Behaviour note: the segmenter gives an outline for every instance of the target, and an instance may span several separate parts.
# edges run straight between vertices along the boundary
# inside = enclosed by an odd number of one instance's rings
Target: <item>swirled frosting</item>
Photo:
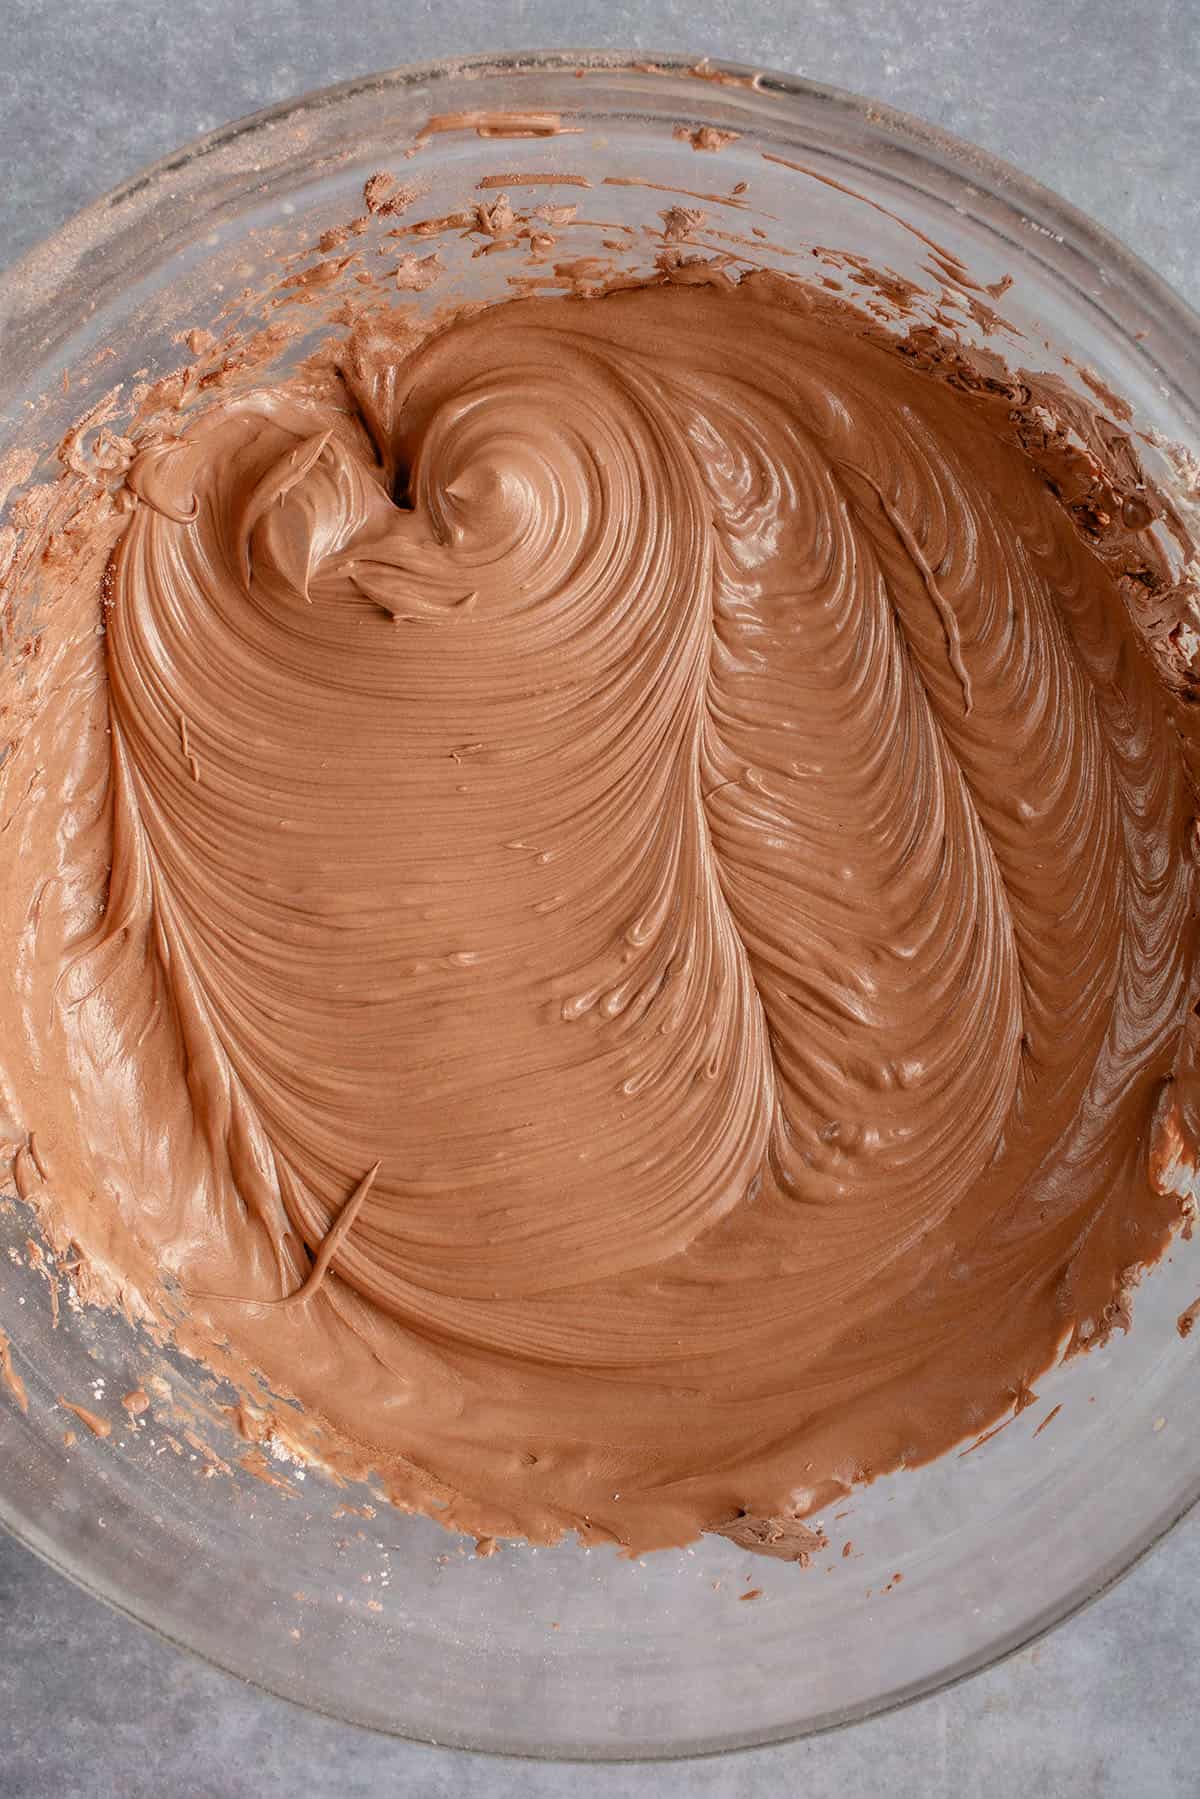
[[[1104,528],[1134,543],[1149,511],[1071,516],[1003,382],[972,393],[801,290],[750,278],[739,287],[659,285],[588,301],[522,300],[463,318],[413,351],[350,345],[334,388],[298,384],[223,400],[130,469],[134,506],[106,578],[108,726],[102,806],[113,866],[101,922],[67,960],[72,1072],[80,1119],[122,1096],[105,1154],[142,1170],[136,1225],[188,1307],[381,1471],[401,1498],[469,1530],[666,1545],[736,1517],[802,1513],[866,1476],[927,1459],[1023,1402],[1049,1361],[1121,1320],[1132,1271],[1161,1251],[1178,1211],[1146,1173],[1151,1114],[1177,1062],[1193,976],[1191,794],[1172,705],[1137,631]]]

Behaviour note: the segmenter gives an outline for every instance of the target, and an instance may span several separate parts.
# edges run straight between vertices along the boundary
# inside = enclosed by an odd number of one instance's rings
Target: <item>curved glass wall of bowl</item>
[[[1181,1338],[1175,1320],[1200,1292],[1200,1254],[1183,1241],[1136,1293],[1134,1331],[1037,1382],[1038,1402],[981,1446],[864,1488],[822,1522],[830,1542],[807,1569],[751,1556],[718,1538],[636,1561],[566,1543],[552,1550],[506,1545],[485,1560],[428,1520],[399,1515],[367,1487],[341,1490],[318,1471],[252,1452],[213,1411],[233,1396],[120,1317],[71,1305],[63,1282],[56,1328],[47,1283],[26,1249],[37,1220],[16,1198],[0,1210],[0,1320],[29,1399],[23,1414],[0,1388],[0,1514],[21,1539],[97,1594],[220,1665],[317,1710],[408,1736],[514,1753],[600,1757],[679,1755],[774,1740],[862,1717],[974,1670],[1026,1641],[1104,1588],[1200,1495],[1200,1458],[1189,1430],[1198,1340]],[[92,208],[0,280],[0,452],[36,439],[48,472],[60,434],[119,382],[115,427],[134,386],[188,362],[176,331],[299,318],[283,366],[328,332],[326,303],[364,264],[337,273],[320,306],[283,308],[284,257],[361,212],[363,183],[382,170],[425,190],[395,224],[452,215],[503,190],[498,177],[584,175],[591,185],[506,190],[566,205],[633,246],[619,266],[648,268],[661,245],[662,210],[692,204],[706,215],[688,254],[732,254],[785,270],[853,279],[812,252],[848,249],[928,290],[932,239],[987,283],[1014,282],[995,305],[1025,336],[995,339],[1006,359],[1078,377],[1081,364],[1130,402],[1138,428],[1184,446],[1200,442],[1200,328],[1188,310],[1124,249],[1031,181],[941,134],[849,96],[748,69],[689,71],[678,61],[560,54],[395,71],[300,100],[202,139]],[[447,273],[412,304],[505,297],[525,263],[488,253],[458,228],[391,247],[440,254]],[[556,113],[568,131],[536,137],[481,136],[470,124],[413,141],[432,117]],[[562,261],[597,254],[601,231],[581,224],[557,232]],[[715,152],[698,152],[678,128],[737,134]],[[113,1423],[104,1437],[58,1403],[60,1394]],[[15,1140],[35,1125],[14,1098],[0,1135]],[[142,1387],[151,1403],[135,1430],[119,1399]],[[146,1387],[151,1365],[171,1390]]]

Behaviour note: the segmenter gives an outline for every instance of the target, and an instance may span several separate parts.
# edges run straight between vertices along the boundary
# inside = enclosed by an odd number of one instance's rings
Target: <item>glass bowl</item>
[[[118,1397],[144,1380],[154,1346],[122,1316],[64,1301],[55,1326],[48,1280],[26,1248],[37,1222],[17,1199],[0,1209],[1,1321],[30,1401],[24,1416],[0,1387],[0,1516],[22,1541],[106,1601],[233,1672],[313,1709],[401,1735],[499,1752],[590,1758],[672,1756],[763,1743],[861,1718],[962,1676],[1013,1650],[1107,1587],[1200,1495],[1200,1454],[1193,1429],[1197,1342],[1182,1341],[1175,1320],[1200,1289],[1200,1256],[1181,1241],[1137,1292],[1133,1333],[1046,1375],[1034,1405],[986,1444],[862,1489],[823,1522],[831,1543],[806,1569],[752,1556],[719,1538],[634,1561],[600,1549],[505,1547],[485,1560],[432,1523],[288,1462],[244,1469],[233,1433],[191,1428],[222,1396],[205,1370],[177,1355],[141,1430],[120,1422],[102,1439],[55,1404],[60,1393],[122,1421]],[[683,188],[744,237],[723,240],[762,260],[802,271],[822,246],[853,250],[928,287],[927,247],[892,215],[918,227],[987,282],[1014,277],[1001,308],[1025,338],[999,341],[1007,357],[1079,377],[1080,364],[1127,399],[1148,439],[1198,444],[1199,323],[1147,268],[1069,206],[992,158],[887,109],[797,79],[723,66],[559,52],[395,70],[314,94],[210,134],[99,202],[0,279],[0,453],[33,437],[48,446],[105,391],[179,366],[178,327],[208,327],[232,304],[278,319],[278,256],[360,211],[363,180],[384,169],[427,182],[419,213],[453,213],[487,176],[586,170],[588,213],[641,233]],[[440,130],[404,159],[430,116],[513,111],[560,114],[572,134],[519,139]],[[508,292],[504,257],[472,257],[459,238],[448,247],[449,289],[484,299]],[[0,1131],[15,1141],[36,1124],[6,1082]],[[714,152],[698,151],[685,133],[704,127],[738,135]]]

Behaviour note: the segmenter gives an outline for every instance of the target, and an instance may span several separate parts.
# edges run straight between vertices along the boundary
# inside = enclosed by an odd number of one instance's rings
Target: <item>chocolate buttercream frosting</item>
[[[95,535],[107,561],[101,593],[71,570],[81,625],[59,650],[57,696],[25,748],[60,798],[20,816],[16,835],[47,878],[34,924],[11,925],[36,1075],[38,1141],[58,1191],[87,1193],[92,1230],[177,1319],[298,1401],[330,1460],[375,1470],[397,1499],[467,1531],[657,1547],[721,1526],[750,1546],[821,1540],[794,1522],[872,1475],[928,1460],[1022,1404],[1048,1364],[1126,1321],[1129,1287],[1180,1222],[1180,1200],[1151,1167],[1155,1121],[1188,1070],[1195,963],[1191,676],[1172,667],[1170,572],[1152,526],[1158,506],[1115,428],[1107,464],[1025,379],[957,356],[920,331],[896,340],[829,296],[770,277],[716,278],[477,309],[416,343],[360,330],[308,376],[217,400],[177,438],[141,447],[127,474],[127,514]]]

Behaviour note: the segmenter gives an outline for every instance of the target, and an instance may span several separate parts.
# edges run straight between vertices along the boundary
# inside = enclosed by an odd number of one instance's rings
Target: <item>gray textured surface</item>
[[[111,185],[198,132],[300,90],[396,63],[476,50],[563,44],[693,50],[793,70],[885,99],[967,136],[1022,165],[1114,229],[1195,304],[1200,303],[1200,79],[1200,9],[1195,0],[1017,0],[1003,8],[984,0],[809,0],[808,4],[713,0],[707,16],[680,1],[468,0],[456,7],[382,0],[191,1],[175,8],[149,0],[9,0],[0,10],[0,264]],[[1032,1790],[1042,1799],[1192,1799],[1200,1788],[1200,1713],[1194,1701],[1200,1650],[1200,1518],[1194,1517],[1114,1592],[1038,1646],[962,1686],[888,1718],[809,1743],[676,1767],[580,1770],[501,1762],[392,1743],[297,1713],[170,1649],[79,1593],[5,1539],[0,1539],[0,1796],[227,1799],[391,1793],[495,1799],[571,1793],[585,1799],[796,1794],[972,1799]]]

